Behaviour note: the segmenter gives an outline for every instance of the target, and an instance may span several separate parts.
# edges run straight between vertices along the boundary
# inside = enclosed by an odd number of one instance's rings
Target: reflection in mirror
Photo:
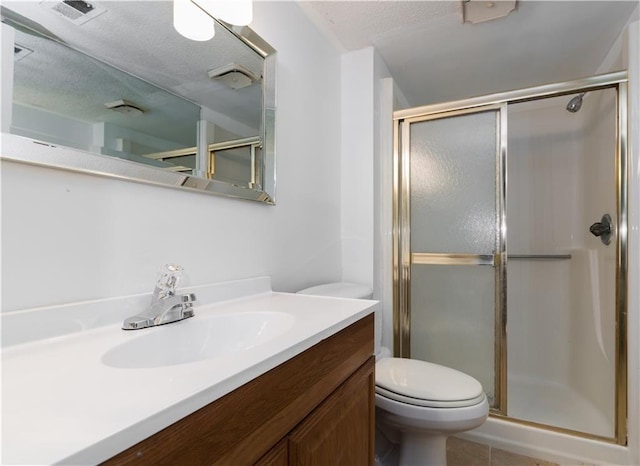
[[[251,30],[216,23],[216,35],[212,40],[202,43],[186,40],[173,29],[171,1],[83,2],[47,0],[42,2],[24,1],[2,3],[2,21],[14,29],[13,94],[11,133],[36,140],[101,155],[70,155],[53,160],[41,153],[42,148],[21,150],[18,146],[29,141],[6,138],[12,143],[3,144],[2,157],[9,159],[55,166],[198,190],[273,203],[275,186],[274,141],[275,100],[274,71],[275,51]],[[69,9],[79,5],[89,12],[68,14]],[[118,162],[105,162],[102,156],[118,157]],[[135,168],[139,163],[154,169]],[[165,174],[157,174],[152,170],[163,170]]]
[[[223,181],[237,185],[248,184],[251,188],[259,184],[259,162],[261,158],[261,140],[258,136],[250,138],[235,139],[223,142],[208,144],[207,163],[207,177],[219,181]],[[170,165],[173,171],[177,171],[185,173],[193,173],[197,168],[197,152],[196,147],[186,149],[146,154],[145,157]]]
[[[173,164],[154,160],[149,154],[195,147],[197,140],[197,125],[200,118],[200,108],[191,102],[168,92],[30,30],[16,26],[15,38],[14,81],[11,133],[82,150],[173,169]]]

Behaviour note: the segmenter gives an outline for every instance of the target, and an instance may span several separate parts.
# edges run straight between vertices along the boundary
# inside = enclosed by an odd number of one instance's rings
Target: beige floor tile
[[[490,456],[490,466],[558,466],[557,464],[526,456],[520,455],[497,449],[491,449]]]
[[[450,437],[447,441],[447,460],[448,466],[490,466],[490,450],[488,446],[483,445],[453,437]]]

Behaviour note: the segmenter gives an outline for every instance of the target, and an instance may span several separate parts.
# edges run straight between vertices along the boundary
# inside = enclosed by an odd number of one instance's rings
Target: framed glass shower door
[[[393,264],[394,300],[394,355],[426,360],[460,369],[481,381],[491,403],[492,417],[547,430],[625,445],[627,414],[627,176],[627,72],[616,73],[395,111]],[[530,382],[542,369],[560,377],[543,379],[548,386],[560,380],[604,412],[608,422],[586,427],[567,415],[567,406],[583,411],[576,395],[559,404]],[[510,153],[510,266],[507,255],[507,217],[506,209],[507,147]],[[530,136],[529,109],[545,115],[536,124],[544,129]],[[567,103],[584,97],[589,104],[579,115]],[[532,400],[536,398],[550,407],[544,415]],[[551,289],[580,291],[572,295],[552,293]],[[507,349],[507,305],[509,309],[510,345]],[[507,107],[511,134],[507,142]],[[577,154],[567,150],[579,141]],[[510,286],[507,304],[507,267]],[[571,219],[571,228],[559,228]],[[571,122],[568,126],[559,124],[559,119]],[[579,181],[571,184],[564,174]],[[521,389],[536,387],[535,393]],[[579,204],[570,202],[577,194]],[[574,138],[587,134],[585,141]],[[507,386],[510,396],[507,408]]]
[[[505,409],[506,345],[503,314],[505,297],[506,253],[504,205],[505,184],[504,173],[506,122],[506,108],[500,105],[404,120],[401,125],[402,161],[397,176],[402,221],[398,226],[398,239],[401,245],[399,267],[400,282],[408,284],[401,294],[405,309],[414,309],[404,317],[411,330],[397,340],[396,354],[452,367],[471,375],[482,383],[492,408],[500,412]]]

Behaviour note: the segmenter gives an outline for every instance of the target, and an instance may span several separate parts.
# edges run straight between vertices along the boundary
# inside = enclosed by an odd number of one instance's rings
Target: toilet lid
[[[470,406],[480,403],[485,397],[483,389],[480,383],[472,377],[454,369],[423,361],[401,358],[386,358],[378,361],[375,368],[376,392],[381,395],[402,402],[419,406],[438,407],[457,407]]]

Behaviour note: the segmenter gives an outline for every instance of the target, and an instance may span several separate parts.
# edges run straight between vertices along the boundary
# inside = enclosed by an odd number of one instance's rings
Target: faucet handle
[[[169,296],[175,296],[176,288],[183,276],[184,269],[180,266],[175,264],[166,264],[163,268],[158,279],[154,292],[154,296],[158,299],[163,299]]]

